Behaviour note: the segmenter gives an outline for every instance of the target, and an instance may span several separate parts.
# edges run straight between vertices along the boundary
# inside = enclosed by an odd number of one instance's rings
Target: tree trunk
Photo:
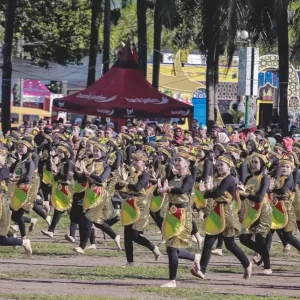
[[[159,85],[160,62],[160,58],[161,56],[160,52],[161,48],[161,41],[162,25],[162,21],[160,15],[159,6],[160,8],[160,0],[157,0],[156,2],[154,16],[154,39],[153,60],[153,71],[152,86],[157,89],[158,89]]]
[[[146,0],[141,0],[137,1],[137,12],[138,32],[138,62],[139,66],[143,72],[144,76],[147,77],[147,33],[146,16],[147,8],[146,4]]]
[[[110,58],[110,45],[111,25],[111,0],[105,0],[104,19],[104,34],[103,53],[103,74],[104,74],[109,70]]]
[[[99,34],[99,30],[101,19],[102,8],[101,3],[102,5],[102,0],[92,0],[92,9],[91,28],[90,39],[89,60],[89,65],[87,83],[87,87],[94,83],[95,81],[96,68],[98,49]]]
[[[206,91],[207,97],[206,95],[207,101],[207,124],[209,133],[211,129],[214,124],[215,120],[215,96],[214,75],[214,65],[216,49],[216,45],[213,45],[212,42],[208,49],[206,66],[207,64],[206,75]]]
[[[289,49],[288,26],[288,6],[289,0],[283,0],[277,2],[281,2],[281,6],[278,9],[279,13],[278,18],[278,44],[279,66],[279,83],[280,95],[279,112],[281,123],[281,127],[284,132],[287,133],[289,120],[288,115],[288,92],[289,70],[289,65],[290,61],[289,56]]]
[[[220,49],[220,45],[217,45],[216,48],[214,59],[213,69],[214,85],[214,116],[215,118],[214,120],[216,123],[218,114],[217,115],[218,105],[218,94],[219,76],[219,65]]]
[[[7,2],[5,32],[3,51],[3,55],[2,78],[2,109],[1,114],[2,130],[4,135],[9,131],[11,127],[10,118],[11,111],[10,107],[11,91],[12,67],[11,57],[12,53],[13,36],[16,7],[17,0],[7,0]]]

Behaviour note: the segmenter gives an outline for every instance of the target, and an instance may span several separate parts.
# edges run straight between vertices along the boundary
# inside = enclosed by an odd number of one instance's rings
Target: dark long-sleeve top
[[[279,165],[279,163],[275,163],[277,164],[272,164],[268,173],[270,177],[276,179],[280,177],[280,173],[281,171]]]
[[[135,150],[134,146],[132,145],[130,145],[125,149],[126,153],[126,159],[124,159],[125,164],[129,165],[127,166],[131,165],[132,158],[132,154]]]
[[[109,177],[111,173],[111,167],[107,164],[105,162],[104,167],[104,169],[101,175],[97,176],[99,175],[91,174],[90,177],[91,179],[99,184],[104,184],[102,183],[106,182]]]
[[[39,165],[39,159],[40,161],[39,155],[35,152],[33,152],[32,155],[32,159],[34,163],[35,167],[35,169],[37,169]]]
[[[71,178],[73,178],[74,166],[73,160],[69,159],[64,163],[63,170],[63,172],[59,172],[58,174],[54,176],[54,180],[57,181],[64,183],[68,183],[66,182]]]
[[[120,193],[122,197],[123,198],[127,198],[127,196],[131,194],[132,191],[132,194],[135,194],[139,193],[143,190],[141,189],[145,189],[148,187],[150,179],[150,175],[146,172],[144,171],[139,175],[138,180],[136,184],[128,184],[127,188],[128,190],[128,192],[122,192]],[[124,188],[124,187],[117,183],[116,186],[116,190],[120,190]]]
[[[10,171],[7,165],[4,165],[0,170],[0,182],[3,181],[5,181],[6,185],[8,185],[10,180]]]
[[[213,165],[212,161],[210,159],[206,158],[204,162],[203,169],[203,173],[196,179],[198,182],[203,180],[203,181],[207,182],[208,178],[213,175],[214,166]]]
[[[241,182],[244,186],[247,176],[247,166],[245,162],[244,161],[240,163],[236,168],[238,175],[239,182]]]
[[[225,192],[229,192],[232,197],[234,197],[236,188],[236,183],[235,178],[231,175],[226,176],[221,182],[218,187],[210,191],[206,191],[204,195],[204,196],[206,199],[211,198],[215,199],[223,196]]]
[[[251,201],[258,203],[261,203],[263,200],[265,196],[269,189],[270,185],[270,180],[268,175],[266,173],[262,178],[260,187],[258,191],[255,195],[249,195],[247,198]],[[253,177],[251,175],[247,177],[245,185],[247,185],[248,180]]]
[[[300,172],[298,168],[295,168],[295,169],[292,174],[293,174],[294,183],[292,189],[292,191],[295,191],[298,184],[299,184],[300,176]]]
[[[190,168],[191,175],[193,176],[194,180],[195,181],[196,181],[198,172],[197,167],[195,164],[193,165],[191,165]]]
[[[294,182],[293,176],[291,173],[285,180],[283,186],[280,188],[275,188],[271,191],[276,195],[279,200],[285,200],[288,192],[291,191],[292,191],[292,186],[293,188]]]
[[[183,183],[182,183],[181,187],[175,187],[171,188],[170,193],[170,194],[175,195],[181,195],[187,193],[191,193],[192,190],[195,182],[193,175],[188,175],[183,179]]]
[[[122,164],[122,156],[121,151],[118,151],[114,154],[116,155],[116,159],[114,163],[111,167],[111,170],[114,171],[118,170],[118,169]]]
[[[34,137],[34,141],[37,146],[40,147],[41,145],[45,140],[45,138],[43,134],[41,133],[38,134]]]
[[[22,156],[21,160],[24,161],[26,171],[23,175],[22,173],[21,176],[19,180],[19,183],[22,183],[27,184],[31,182],[34,176],[35,172],[35,165],[32,159],[27,157],[30,154],[25,154],[27,155]],[[16,170],[17,166],[20,162],[20,158],[18,157],[16,161],[11,165],[10,169],[10,173],[14,173]]]

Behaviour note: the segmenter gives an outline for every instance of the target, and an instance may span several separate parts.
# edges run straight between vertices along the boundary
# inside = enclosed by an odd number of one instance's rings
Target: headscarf
[[[226,134],[227,133],[222,132],[218,132],[216,140],[216,143],[219,143],[224,144],[230,142],[230,140]]]

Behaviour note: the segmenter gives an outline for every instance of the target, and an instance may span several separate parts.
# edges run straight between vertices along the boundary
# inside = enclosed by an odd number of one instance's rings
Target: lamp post
[[[239,60],[240,58],[239,67],[239,77],[238,96],[245,96],[246,101],[245,106],[245,127],[249,129],[249,101],[251,96],[256,95],[257,91],[254,90],[254,81],[259,78],[254,78],[258,73],[258,69],[255,76],[255,71],[258,67],[258,49],[251,47],[246,47],[244,48],[240,48],[240,53]],[[249,34],[246,30],[242,30],[244,31],[238,32],[237,36],[238,42],[242,43],[249,44],[248,37],[249,39]]]
[[[249,128],[249,95],[246,95],[245,98],[246,102],[245,103],[245,127],[248,128]],[[245,43],[249,43],[248,42],[249,33],[245,30],[244,30],[240,32],[240,37]],[[251,75],[251,80],[253,77],[251,73]],[[251,62],[252,60],[252,54],[251,56]]]

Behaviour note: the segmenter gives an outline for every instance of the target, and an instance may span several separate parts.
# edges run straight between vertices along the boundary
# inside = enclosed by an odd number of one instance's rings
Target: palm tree
[[[161,41],[163,25],[168,28],[173,28],[175,23],[176,9],[176,0],[156,0],[154,14],[154,36],[153,59],[153,71],[152,86],[157,89],[159,86],[160,60],[161,56]]]
[[[145,77],[147,76],[147,9],[150,8],[154,8],[154,6],[153,2],[146,0],[140,0],[138,1],[137,2],[137,18],[138,40],[138,62],[139,66],[142,70]]]
[[[103,49],[103,74],[104,74],[109,70],[110,58],[110,46],[111,26],[111,0],[105,0],[104,11],[104,26],[103,31],[104,29],[103,38],[104,36]]]
[[[89,56],[89,67],[88,72],[87,87],[94,83],[95,81],[96,68],[98,49],[99,49],[98,45],[99,37],[99,29],[102,16],[102,0],[92,0],[91,3],[92,12],[91,23],[90,43]]]
[[[5,35],[4,40],[3,55],[2,78],[2,109],[1,114],[2,130],[4,135],[9,131],[11,126],[10,119],[10,112],[11,112],[10,108],[11,88],[12,66],[11,57],[12,53],[13,35],[17,0],[7,0],[6,13]]]
[[[252,38],[253,42],[261,41],[270,46],[274,44],[277,39],[279,62],[279,91],[280,97],[279,112],[281,123],[281,127],[286,133],[288,130],[288,94],[290,53],[289,38],[289,24],[288,11],[291,4],[297,2],[296,0],[248,0],[251,5],[251,17],[249,18],[250,30],[252,30],[254,34]]]

